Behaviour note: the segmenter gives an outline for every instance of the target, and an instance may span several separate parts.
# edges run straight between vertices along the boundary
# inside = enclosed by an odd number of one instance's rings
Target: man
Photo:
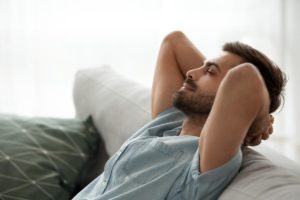
[[[225,44],[222,55],[216,58],[206,60],[202,53],[198,51],[183,33],[177,31],[166,36],[162,43],[157,62],[152,89],[152,121],[135,133],[106,164],[104,172],[75,197],[75,199],[113,199],[132,200],[136,199],[151,200],[170,199],[174,200],[207,199],[217,199],[222,192],[238,172],[242,160],[241,145],[258,145],[262,139],[267,139],[272,132],[273,118],[270,114],[280,106],[285,80],[284,73],[270,60],[264,55],[250,46],[238,42]]]

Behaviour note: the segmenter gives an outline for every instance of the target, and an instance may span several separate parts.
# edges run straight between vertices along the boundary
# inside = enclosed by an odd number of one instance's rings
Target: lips
[[[189,90],[194,92],[195,90],[196,89],[187,83],[185,83],[184,82],[183,87]]]

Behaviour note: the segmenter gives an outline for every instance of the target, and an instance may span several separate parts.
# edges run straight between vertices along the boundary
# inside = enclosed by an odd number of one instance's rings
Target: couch
[[[100,135],[99,145],[96,156],[86,165],[80,184],[81,188],[89,182],[101,172],[106,160],[117,151],[124,141],[145,124],[151,120],[150,112],[151,104],[150,99],[151,89],[129,79],[118,73],[111,66],[105,65],[104,66],[80,70],[76,74],[73,94],[77,117],[82,119],[91,115],[96,128]],[[259,199],[263,200],[267,199],[286,200],[300,199],[300,165],[279,154],[267,146],[267,141],[254,148],[250,147],[243,150],[243,159],[241,168],[238,174],[219,198],[221,200],[232,200],[237,199],[241,200]]]
[[[150,111],[150,89],[119,74],[111,67],[106,65],[99,67],[83,69],[76,73],[74,84],[73,93],[76,117],[68,119],[33,117],[27,117],[0,113],[0,199],[59,200],[65,200],[70,199],[78,192],[101,173],[108,158],[115,153],[127,138],[144,125],[151,120]],[[245,200],[256,199],[263,200],[267,199],[286,200],[300,199],[300,166],[296,163],[270,149],[263,143],[255,148],[244,148],[243,153],[243,159],[240,171],[231,183],[220,196],[219,200]]]

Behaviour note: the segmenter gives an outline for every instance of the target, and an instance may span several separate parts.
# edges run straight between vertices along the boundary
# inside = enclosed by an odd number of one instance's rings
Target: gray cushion
[[[284,199],[291,200],[300,198],[300,184],[299,167],[296,172],[295,170],[288,170],[280,166],[276,165],[265,157],[265,156],[254,150],[250,148],[243,148],[243,160],[241,169],[239,173],[233,181],[229,186],[223,193],[219,199],[224,200],[240,199],[247,200],[253,199],[262,200],[269,199],[280,200]],[[287,165],[290,163],[295,164],[293,162],[285,160],[287,162],[281,163]]]

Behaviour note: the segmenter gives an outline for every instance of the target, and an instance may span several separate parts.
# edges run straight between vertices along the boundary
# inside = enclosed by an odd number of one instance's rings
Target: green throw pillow
[[[57,200],[70,199],[73,194],[78,179],[86,161],[92,156],[96,149],[98,140],[98,136],[93,125],[91,117],[85,120],[73,119],[34,118],[6,115],[0,115],[0,199],[31,200],[37,199],[38,200],[50,199]]]

